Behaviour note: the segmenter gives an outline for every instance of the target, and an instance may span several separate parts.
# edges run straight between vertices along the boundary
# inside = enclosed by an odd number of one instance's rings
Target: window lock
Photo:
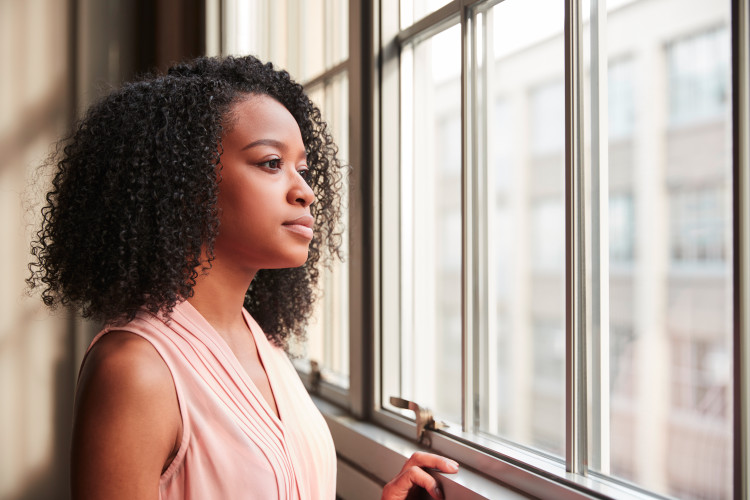
[[[436,422],[433,417],[431,410],[425,407],[421,407],[416,403],[397,397],[390,397],[390,404],[398,408],[410,410],[415,413],[416,420],[417,442],[431,448],[431,439],[424,430],[435,430],[447,427],[444,422]]]
[[[310,365],[309,382],[311,387],[311,391],[313,394],[317,394],[319,390],[322,379],[322,373],[320,369],[320,364],[315,360],[310,360]]]

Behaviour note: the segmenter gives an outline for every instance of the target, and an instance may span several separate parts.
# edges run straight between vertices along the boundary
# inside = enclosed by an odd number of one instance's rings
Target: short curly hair
[[[317,200],[310,208],[316,224],[307,262],[301,268],[259,270],[246,293],[244,304],[272,341],[285,348],[290,336],[302,336],[314,304],[320,264],[340,256],[341,234],[339,224],[343,175],[335,145],[319,110],[289,74],[251,56],[218,58],[200,58],[173,66],[166,75],[152,75],[121,87],[92,106],[67,138],[62,139],[46,164],[56,169],[42,212],[42,225],[31,245],[32,260],[27,281],[30,288],[42,287],[42,299],[47,306],[71,305],[85,316],[117,325],[131,320],[140,309],[169,314],[178,302],[191,296],[199,270],[209,268],[219,224],[217,201],[222,135],[232,127],[232,106],[249,95],[268,95],[283,104],[299,125],[310,171],[308,180]]]

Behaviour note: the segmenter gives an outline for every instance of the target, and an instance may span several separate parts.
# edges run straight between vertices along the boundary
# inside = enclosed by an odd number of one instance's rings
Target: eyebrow
[[[275,147],[280,149],[284,146],[282,142],[274,139],[260,139],[252,142],[243,147],[241,150],[242,151],[263,145]]]

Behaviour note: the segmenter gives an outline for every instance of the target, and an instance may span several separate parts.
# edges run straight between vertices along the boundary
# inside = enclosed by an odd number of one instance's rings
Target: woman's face
[[[223,136],[218,203],[220,225],[214,249],[216,260],[224,260],[242,268],[239,272],[302,266],[307,259],[309,244],[313,236],[313,219],[310,214],[310,206],[316,197],[304,179],[307,169],[305,148],[298,125],[287,109],[273,98],[263,95],[250,95],[232,108],[232,128]]]

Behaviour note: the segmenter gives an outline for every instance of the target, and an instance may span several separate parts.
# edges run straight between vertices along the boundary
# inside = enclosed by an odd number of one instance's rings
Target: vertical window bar
[[[489,431],[497,433],[498,381],[497,360],[493,354],[497,352],[496,328],[495,297],[492,278],[495,274],[491,256],[490,230],[492,226],[492,191],[494,184],[490,174],[491,170],[488,157],[488,143],[489,139],[488,118],[492,93],[490,86],[489,73],[491,69],[488,22],[489,11],[480,7],[473,11],[475,40],[474,47],[476,94],[474,112],[476,116],[477,129],[475,133],[476,145],[477,171],[476,175],[478,200],[477,233],[480,268],[477,277],[480,281],[478,302],[480,310],[484,312],[479,317],[481,324],[476,333],[476,341],[479,347],[477,354],[474,359],[479,375],[476,389],[474,430],[478,429],[483,422],[487,422]]]
[[[608,222],[609,188],[608,165],[608,110],[607,106],[608,86],[608,70],[606,36],[606,0],[591,0],[590,27],[591,65],[590,76],[591,163],[590,168],[591,196],[591,274],[590,293],[591,307],[590,342],[591,374],[589,378],[590,432],[589,466],[605,474],[609,474],[610,441],[609,324],[609,228]]]
[[[460,20],[461,26],[461,87],[462,145],[462,264],[461,277],[463,285],[462,296],[462,428],[465,432],[470,432],[475,418],[477,367],[474,361],[476,346],[474,329],[478,324],[476,320],[479,314],[475,294],[476,258],[472,243],[474,236],[474,213],[475,201],[474,176],[475,166],[474,153],[474,125],[475,115],[474,111],[473,72],[475,66],[473,55],[474,31],[468,9],[462,7]]]
[[[584,221],[582,209],[583,181],[582,143],[581,35],[580,0],[565,0],[565,94],[566,114],[565,133],[566,137],[565,156],[565,193],[566,257],[566,468],[570,473],[585,473],[586,456],[585,337],[585,314]]]
[[[474,377],[471,401],[466,403],[472,405],[472,419],[468,426],[473,432],[479,427],[481,419],[480,401],[484,401],[486,396],[495,392],[487,389],[488,380],[492,383],[497,379],[489,379],[483,371],[481,355],[488,352],[488,313],[490,309],[488,301],[488,216],[487,191],[486,126],[486,99],[487,93],[486,70],[486,60],[482,60],[487,51],[481,46],[485,43],[484,14],[480,11],[471,11],[465,15],[470,22],[471,40],[471,55],[470,59],[472,88],[470,114],[472,122],[471,147],[473,182],[473,216],[471,222],[474,236],[473,253],[473,278],[475,282],[472,299],[474,319],[474,328],[470,333],[473,337],[472,371]]]
[[[750,302],[750,153],[749,149],[750,123],[750,74],[749,70],[750,50],[750,6],[748,0],[732,0],[732,37],[733,123],[734,255],[734,438],[734,499],[750,499],[750,479],[747,474],[750,469],[750,312],[747,307]]]

